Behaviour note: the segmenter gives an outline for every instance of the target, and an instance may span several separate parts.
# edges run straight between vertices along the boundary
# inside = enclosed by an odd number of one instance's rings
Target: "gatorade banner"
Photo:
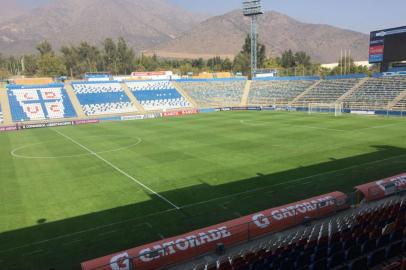
[[[261,212],[199,230],[194,231],[180,236],[174,237],[124,251],[97,259],[82,263],[82,270],[129,270],[133,269],[142,270],[151,270],[171,264],[178,263],[209,252],[214,251],[218,243],[222,243],[226,246],[230,246],[270,233],[280,231],[301,224],[307,218],[319,218],[349,207],[347,203],[347,196],[339,191],[325,195],[316,197],[280,207],[274,208]]]
[[[406,190],[406,173],[404,173],[399,175],[391,177],[381,180],[362,185],[355,187],[357,191],[362,193],[367,201],[379,200],[405,190]]]

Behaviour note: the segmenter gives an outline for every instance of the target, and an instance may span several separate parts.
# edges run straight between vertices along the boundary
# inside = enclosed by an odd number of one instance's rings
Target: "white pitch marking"
[[[160,198],[175,208],[175,209],[180,210],[180,207],[170,201],[166,198],[156,192],[127,173],[112,163],[105,159],[95,152],[78,142],[72,138],[57,130],[58,129],[53,129],[54,131],[68,140],[74,143],[90,153],[120,173],[139,185],[148,191],[152,193]]]
[[[406,154],[401,154],[403,155],[400,155],[384,159],[378,160],[373,161],[347,167],[340,169],[334,170],[313,175],[305,177],[294,179],[287,181],[275,184],[262,187],[231,194],[224,196],[208,200],[190,204],[182,206],[181,209],[192,207],[197,205],[206,204],[215,201],[225,199],[232,197],[238,196],[249,193],[254,192],[265,190],[273,187],[282,186],[288,184],[296,183],[305,180],[320,176],[327,175],[339,172],[353,169],[361,167],[368,165],[379,163],[391,160],[395,158],[399,158],[405,156],[406,156]]]
[[[17,154],[17,152],[23,149],[33,146],[43,144],[42,142],[38,143],[37,143],[25,145],[12,150],[10,153],[13,157],[25,159],[64,159],[77,157],[81,157],[93,155],[91,153],[81,154],[62,156],[29,156]],[[100,152],[96,153],[101,154],[117,152],[134,147],[142,143],[142,139],[140,138],[136,138],[137,142],[133,144],[127,146],[114,149]],[[107,137],[117,137],[124,138],[126,137],[111,135],[107,135]],[[97,136],[87,136],[84,138],[99,137]],[[51,141],[46,141],[49,142],[53,142]]]
[[[139,219],[146,218],[171,212],[175,211],[176,210],[172,208],[167,210],[161,211],[154,213],[129,219],[111,223],[104,225],[98,226],[88,229],[75,232],[63,235],[58,236],[51,238],[23,245],[7,249],[1,250],[0,249],[0,253],[3,253],[12,251],[24,248],[47,243],[53,241],[59,240],[70,237],[86,233],[113,226],[119,225],[137,220]]]
[[[103,236],[115,233],[118,231],[116,230],[111,230],[111,231],[100,233],[99,232],[98,236]]]
[[[66,246],[75,244],[83,241],[81,240],[83,239],[78,239],[64,243],[62,243],[62,246]]]
[[[376,129],[385,128],[387,127],[400,125],[402,123],[392,123],[390,124],[389,124],[377,126],[362,128],[354,130],[355,131],[359,131],[371,129]]]
[[[138,231],[139,228],[145,225],[146,226],[151,229],[152,229],[152,225],[148,222],[144,222],[146,223],[136,224],[135,224],[131,230],[132,232],[137,231]]]
[[[277,123],[280,125],[290,126],[299,127],[314,129],[327,130],[343,132],[349,132],[352,130],[334,129],[330,128],[320,127],[305,125],[285,124],[287,123]],[[244,120],[240,120],[241,125],[242,124],[249,125],[254,125],[255,127],[255,124],[250,124],[245,122],[247,121]],[[271,124],[271,122],[261,122],[264,124],[259,124],[262,125],[266,125]],[[254,122],[260,122],[262,121],[251,121]]]
[[[1,250],[0,249],[0,253],[8,252],[24,248],[42,244],[57,240],[93,231],[104,228],[122,224],[134,221],[140,219],[151,217],[164,214],[172,212],[179,209],[173,208],[154,213],[125,220],[91,228],[84,230],[55,237],[15,247],[7,249]],[[237,196],[251,192],[255,192],[263,190],[276,186],[284,185],[284,183],[278,183],[280,184],[270,185],[265,187],[253,189],[246,191],[232,194],[225,196],[215,198],[208,200],[190,204],[186,205],[183,205],[180,209],[184,209],[192,207],[197,205],[206,204],[215,201]],[[291,181],[298,182],[311,178],[347,170],[367,165],[374,164],[406,156],[406,154],[401,154],[403,155],[394,156],[390,158],[383,159],[365,163],[327,172],[322,173],[302,178],[295,179]],[[269,191],[268,194],[274,193],[274,191]]]
[[[40,249],[39,250],[35,250],[31,252],[22,254],[22,256],[28,256],[37,254],[42,252],[44,250]]]
[[[165,239],[164,235],[160,233],[158,235],[162,240]]]

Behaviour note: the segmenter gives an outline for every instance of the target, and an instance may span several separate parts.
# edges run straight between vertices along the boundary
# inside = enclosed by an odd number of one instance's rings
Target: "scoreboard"
[[[370,38],[369,61],[371,63],[386,63],[393,62],[402,61],[406,60],[406,26],[394,28],[371,32]]]

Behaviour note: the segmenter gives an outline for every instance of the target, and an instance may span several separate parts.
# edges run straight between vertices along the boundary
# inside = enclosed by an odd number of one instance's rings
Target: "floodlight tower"
[[[258,16],[263,14],[261,6],[261,0],[243,0],[243,12],[244,16],[252,18],[251,19],[251,35],[250,33],[251,39],[251,73],[252,77],[254,77],[257,69],[257,40],[258,36],[257,33],[257,20]]]

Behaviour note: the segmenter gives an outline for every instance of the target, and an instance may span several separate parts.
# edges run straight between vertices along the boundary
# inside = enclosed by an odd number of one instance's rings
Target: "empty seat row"
[[[274,81],[253,81],[251,89],[249,96],[249,104],[254,105],[268,106],[273,105],[286,105],[291,102],[310,87],[316,83],[316,81],[304,80],[306,81]]]
[[[126,94],[120,83],[116,82],[93,82],[91,83],[76,83],[72,84],[73,89],[77,96],[83,111],[86,115],[91,116],[137,112],[137,109]]]
[[[182,89],[197,102],[200,107],[204,108],[225,107],[229,107],[240,106],[243,94],[246,81],[210,81],[180,82]]]
[[[393,77],[370,78],[351,95],[344,100],[347,107],[354,109],[387,109],[391,102],[395,100],[402,92],[406,90],[406,76],[391,76]]]
[[[339,79],[335,80],[323,80],[294,103],[298,106],[305,104],[314,103],[334,103],[342,96],[349,91],[359,83],[361,79]]]
[[[155,111],[176,109],[189,108],[193,105],[185,99],[176,89],[173,84],[169,81],[151,81],[147,82],[126,82],[128,87],[146,111]]]
[[[406,199],[394,199],[383,204],[356,210],[349,214],[341,215],[320,223],[293,232],[283,236],[276,235],[263,243],[227,256],[213,263],[194,269],[217,270],[257,270],[274,269],[278,270],[293,269],[309,269],[313,270],[320,269],[367,269],[381,264],[406,252]]]

